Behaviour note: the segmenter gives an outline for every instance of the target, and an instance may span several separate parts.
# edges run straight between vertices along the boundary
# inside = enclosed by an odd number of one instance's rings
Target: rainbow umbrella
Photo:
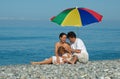
[[[102,19],[102,15],[101,15],[98,13],[92,10],[85,8],[69,8],[63,11],[59,14],[56,16],[55,16],[50,19],[51,21],[56,23],[62,26],[78,26],[78,27],[87,25],[93,23],[100,22]]]

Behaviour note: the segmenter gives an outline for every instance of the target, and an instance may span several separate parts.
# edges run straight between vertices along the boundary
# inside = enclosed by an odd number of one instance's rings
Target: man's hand
[[[75,53],[80,53],[82,51],[78,49],[72,49],[72,52]]]

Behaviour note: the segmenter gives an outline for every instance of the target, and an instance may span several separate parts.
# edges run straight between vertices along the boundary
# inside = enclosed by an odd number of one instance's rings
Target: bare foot
[[[75,63],[71,60],[64,59],[63,61],[66,63],[70,64],[74,64]]]
[[[76,64],[72,61],[68,61],[69,64]]]
[[[36,62],[31,62],[32,66],[33,65],[39,64]]]

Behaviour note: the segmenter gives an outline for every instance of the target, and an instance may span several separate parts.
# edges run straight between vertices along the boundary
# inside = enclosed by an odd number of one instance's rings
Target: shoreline
[[[25,65],[27,64],[21,65],[12,65],[4,66],[0,66],[0,79],[120,79],[120,59],[115,59],[117,60],[102,60],[90,61],[89,60],[87,64],[79,63],[78,62],[75,64],[74,65],[70,64],[54,65],[55,64],[45,65],[31,65],[29,64]]]

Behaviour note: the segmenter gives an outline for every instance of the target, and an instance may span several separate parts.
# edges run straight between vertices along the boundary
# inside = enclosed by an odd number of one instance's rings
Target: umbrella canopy
[[[92,10],[85,8],[69,8],[63,11],[59,14],[56,16],[55,16],[50,19],[51,21],[56,23],[62,26],[80,26],[78,27],[83,26],[93,23],[98,22],[100,22],[102,19],[102,15],[101,15],[98,13]]]

